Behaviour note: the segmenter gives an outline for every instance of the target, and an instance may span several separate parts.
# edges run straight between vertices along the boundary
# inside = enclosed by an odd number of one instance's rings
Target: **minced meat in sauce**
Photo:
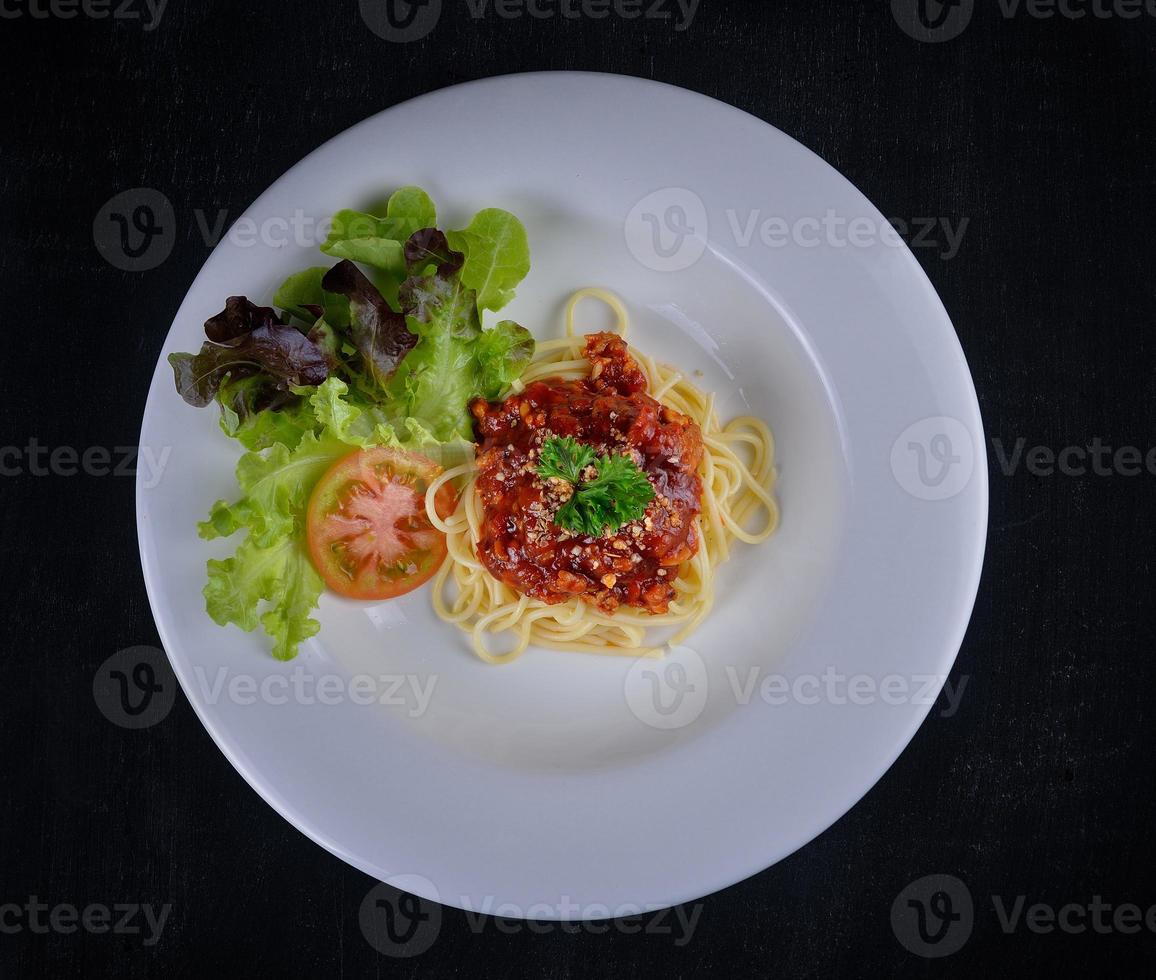
[[[646,380],[621,337],[610,333],[588,334],[583,352],[593,366],[588,380],[543,379],[496,405],[477,398],[470,406],[478,436],[476,487],[485,511],[478,557],[494,576],[522,593],[552,604],[577,596],[611,614],[622,604],[663,614],[674,597],[678,566],[696,553],[699,543],[694,523],[701,506],[702,485],[696,471],[703,453],[701,430],[693,420],[645,395]],[[655,494],[643,517],[599,538],[576,535],[553,523],[552,516],[573,491],[565,480],[541,480],[535,469],[541,444],[553,436],[571,436],[601,454],[628,453],[648,477]]]

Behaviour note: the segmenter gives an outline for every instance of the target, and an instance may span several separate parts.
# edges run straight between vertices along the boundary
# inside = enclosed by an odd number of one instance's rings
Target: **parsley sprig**
[[[543,479],[556,478],[568,482],[573,488],[573,494],[554,515],[554,523],[575,534],[599,537],[643,516],[647,506],[656,494],[645,474],[627,455],[596,455],[592,448],[570,437],[555,437],[545,440],[540,451],[537,472]],[[593,465],[596,474],[587,480],[585,471]]]

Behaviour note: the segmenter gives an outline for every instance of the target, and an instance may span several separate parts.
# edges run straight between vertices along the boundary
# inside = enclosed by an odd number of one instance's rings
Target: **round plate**
[[[592,919],[692,900],[751,875],[796,850],[842,815],[877,781],[917,730],[951,667],[973,606],[985,543],[987,504],[983,433],[972,381],[949,318],[919,266],[873,205],[830,166],[779,131],[735,108],[677,88],[628,77],[554,72],[497,78],[438,91],[377,115],[320,147],[265,192],[215,250],[188,293],[164,345],[145,410],[141,444],[168,461],[159,479],[143,470],[136,493],[145,581],[161,636],[187,697],[224,754],[265,800],[313,840],[364,872],[445,904],[533,918]],[[329,261],[316,250],[315,223],[343,207],[365,207],[404,183],[424,186],[439,206],[439,224],[462,228],[476,209],[495,206],[517,213],[529,231],[533,266],[507,315],[545,339],[560,335],[563,300],[573,289],[594,284],[617,290],[633,313],[632,343],[688,371],[717,394],[720,416],[749,412],[768,420],[776,433],[782,527],[764,546],[740,546],[718,573],[718,602],[703,628],[664,662],[532,650],[509,667],[488,667],[470,654],[464,635],[433,616],[427,588],[376,606],[322,597],[320,633],[291,664],[273,661],[265,637],[213,625],[201,600],[205,559],[231,554],[233,541],[199,541],[195,528],[216,498],[234,496],[237,448],[219,432],[214,411],[195,411],[178,399],[165,355],[200,346],[203,321],[235,293],[266,302],[287,273]]]

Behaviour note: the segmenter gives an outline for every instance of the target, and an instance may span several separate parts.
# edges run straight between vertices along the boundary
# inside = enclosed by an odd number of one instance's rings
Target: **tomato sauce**
[[[703,452],[701,430],[693,420],[645,395],[646,379],[618,334],[588,334],[583,353],[593,366],[589,380],[546,379],[529,384],[522,392],[494,405],[478,398],[470,404],[478,437],[476,486],[485,512],[478,556],[492,575],[523,593],[552,604],[577,596],[611,614],[622,604],[663,614],[676,593],[673,586],[680,565],[696,553],[699,543],[694,523],[701,507],[702,485],[696,471]],[[593,447],[597,454],[628,453],[648,477],[655,494],[643,517],[599,538],[573,534],[553,523],[552,516],[570,495],[570,485],[558,480],[543,481],[536,473],[536,460],[543,442],[554,436],[570,436]]]

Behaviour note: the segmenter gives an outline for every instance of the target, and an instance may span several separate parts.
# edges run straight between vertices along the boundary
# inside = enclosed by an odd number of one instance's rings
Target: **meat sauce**
[[[694,521],[701,508],[702,484],[696,472],[703,453],[701,430],[693,420],[646,395],[646,379],[618,334],[588,334],[583,353],[593,366],[589,380],[546,379],[530,383],[522,392],[494,405],[478,398],[470,404],[478,437],[476,487],[485,512],[477,554],[491,574],[524,594],[553,604],[577,596],[611,614],[622,604],[663,614],[674,596],[678,566],[696,553],[699,543]],[[577,536],[553,523],[553,515],[569,495],[570,487],[563,481],[543,481],[535,471],[541,445],[552,436],[570,436],[591,446],[597,454],[629,454],[648,477],[655,494],[643,517],[601,537]]]

